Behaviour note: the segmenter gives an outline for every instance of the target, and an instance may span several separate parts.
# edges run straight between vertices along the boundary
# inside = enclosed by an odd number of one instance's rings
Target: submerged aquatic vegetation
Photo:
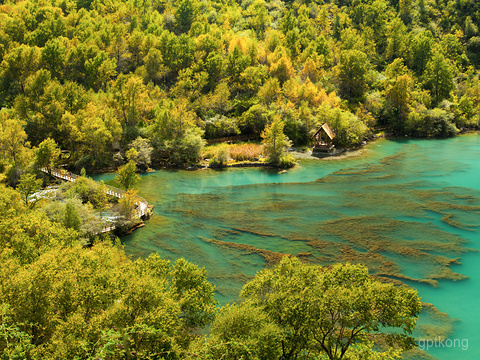
[[[153,248],[164,256],[185,257],[205,266],[222,302],[236,300],[240,287],[260,270],[277,262],[286,254],[296,255],[303,261],[327,266],[340,262],[361,263],[367,265],[372,275],[381,281],[425,289],[435,294],[450,283],[469,284],[462,261],[478,245],[471,242],[479,228],[480,194],[477,187],[464,185],[463,166],[450,159],[442,160],[441,168],[430,158],[434,155],[415,145],[398,145],[395,156],[367,157],[362,160],[342,160],[335,164],[330,161],[302,162],[297,169],[282,175],[262,170],[237,170],[196,174],[185,173],[189,180],[179,177],[178,182],[184,182],[191,187],[174,186],[170,198],[157,205],[155,209],[163,209],[163,217],[169,221],[160,229],[152,230],[145,248]],[[437,310],[430,315],[424,315],[431,326],[425,334],[447,334],[453,331],[455,320],[447,316],[441,321],[429,321],[440,314]],[[302,171],[310,166],[309,179],[302,178]],[[128,242],[132,253],[137,253],[136,242]],[[144,235],[150,230],[142,228]],[[446,182],[446,177],[456,177]]]
[[[217,194],[183,194],[172,211],[187,211],[185,215],[203,223],[210,232],[220,235],[216,240],[236,248],[251,251],[249,246],[269,252],[279,250],[284,253],[288,247],[297,251],[292,254],[309,253],[308,261],[330,263],[341,261],[360,261],[368,265],[374,275],[380,269],[379,276],[401,278],[434,284],[441,278],[457,280],[465,277],[452,271],[449,267],[462,253],[469,251],[462,237],[443,230],[437,224],[438,220],[458,228],[467,228],[473,231],[479,226],[468,220],[472,212],[478,212],[477,199],[460,188],[424,190],[432,185],[426,180],[413,180],[402,173],[399,168],[405,155],[400,154],[383,159],[380,163],[336,172],[324,178],[321,182],[260,185],[250,185],[241,198],[229,193],[229,188]],[[382,176],[394,181],[379,183],[376,179]],[[407,263],[417,265],[409,266],[409,274],[402,273]],[[346,175],[351,186],[346,189],[344,182]],[[392,266],[386,267],[385,263],[396,264],[395,271]],[[435,218],[434,213],[442,214],[440,219]],[[214,230],[220,224],[222,231]]]

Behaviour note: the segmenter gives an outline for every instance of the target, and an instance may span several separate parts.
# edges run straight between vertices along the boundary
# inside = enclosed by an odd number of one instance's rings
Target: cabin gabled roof
[[[324,123],[317,131],[313,136],[314,137],[316,137],[322,130],[326,133],[330,140],[333,140],[335,137],[336,136],[331,129],[328,124],[329,123]]]

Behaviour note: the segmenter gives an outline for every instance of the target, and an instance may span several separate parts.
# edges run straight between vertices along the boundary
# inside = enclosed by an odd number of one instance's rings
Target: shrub
[[[459,130],[456,127],[453,122],[453,114],[447,111],[437,108],[429,110],[421,108],[409,114],[409,123],[411,130],[411,135],[419,137],[444,137],[453,136],[457,134]]]
[[[62,193],[65,193],[67,197],[73,197],[78,196],[82,203],[91,203],[93,206],[102,208],[107,202],[109,197],[105,191],[103,181],[102,183],[98,183],[89,178],[81,177],[74,182],[63,183],[60,188]]]
[[[277,167],[284,169],[290,168],[294,166],[296,164],[296,160],[295,159],[292,155],[288,154],[281,155],[278,161]]]
[[[223,144],[224,143],[217,143],[219,144],[214,144],[206,146],[203,151],[202,156],[202,157],[206,159],[210,159],[214,158],[217,154],[218,150]]]
[[[171,140],[165,140],[164,144],[164,148],[168,161],[174,164],[195,163],[201,158],[201,154],[205,141],[201,138],[202,132],[199,128],[190,128],[185,131],[185,135]]]
[[[210,158],[210,163],[209,161],[210,166],[217,166],[221,167],[225,166],[228,162],[229,156],[229,146],[226,144],[222,144],[216,148],[216,152],[214,156]]]

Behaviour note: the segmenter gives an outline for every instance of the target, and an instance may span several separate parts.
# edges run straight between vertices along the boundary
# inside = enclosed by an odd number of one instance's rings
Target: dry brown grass
[[[254,161],[258,160],[260,156],[263,152],[263,148],[261,144],[245,143],[239,144],[228,144],[228,148],[229,156],[232,160],[237,161]],[[217,157],[222,148],[227,145],[224,143],[207,146],[204,150],[203,155],[204,158],[212,159]]]
[[[258,160],[263,151],[263,147],[259,144],[246,143],[244,144],[234,144],[230,146],[230,156],[233,160],[238,161],[249,161]]]

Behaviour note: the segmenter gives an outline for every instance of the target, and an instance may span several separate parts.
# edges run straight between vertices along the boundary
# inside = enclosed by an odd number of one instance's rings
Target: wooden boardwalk
[[[39,169],[46,174],[50,174],[55,177],[62,180],[71,182],[75,181],[82,176],[74,174],[62,169],[55,168],[51,168],[50,171],[46,168]],[[139,196],[136,196],[135,199],[136,210],[134,216],[140,219],[146,215],[151,216],[151,207],[145,199]],[[112,196],[116,197],[120,199],[126,194],[126,191],[106,184],[104,184],[105,188],[105,193]],[[104,233],[114,230],[117,227],[112,223],[106,225],[102,231]]]
[[[208,145],[217,143],[228,142],[234,142],[245,141],[261,139],[259,135],[252,134],[248,134],[246,135],[238,135],[226,137],[209,139],[206,140]]]

